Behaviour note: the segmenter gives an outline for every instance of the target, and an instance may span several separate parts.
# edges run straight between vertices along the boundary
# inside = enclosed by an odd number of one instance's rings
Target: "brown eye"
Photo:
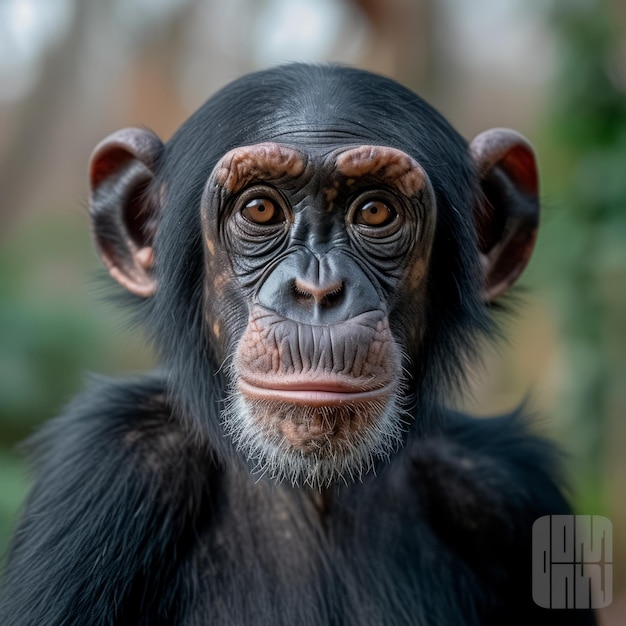
[[[356,212],[354,218],[354,223],[374,227],[384,226],[392,221],[396,217],[396,212],[384,202],[377,200],[371,200],[362,205]]]
[[[246,203],[242,210],[242,214],[247,220],[256,224],[274,224],[283,221],[284,217],[282,210],[274,201],[267,198],[254,198]]]

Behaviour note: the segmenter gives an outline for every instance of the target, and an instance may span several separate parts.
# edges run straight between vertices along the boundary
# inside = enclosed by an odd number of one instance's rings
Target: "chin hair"
[[[337,481],[350,482],[361,480],[364,475],[373,469],[376,460],[389,458],[400,446],[408,421],[408,413],[398,405],[395,394],[384,400],[333,407],[312,407],[265,400],[251,400],[234,391],[230,395],[221,416],[223,427],[239,452],[244,455],[250,466],[252,474],[260,479],[264,477],[287,482],[295,486],[307,486],[317,489],[324,488]],[[291,437],[285,436],[285,428],[292,430],[297,429],[297,434]],[[311,423],[317,424],[312,432],[307,431]]]

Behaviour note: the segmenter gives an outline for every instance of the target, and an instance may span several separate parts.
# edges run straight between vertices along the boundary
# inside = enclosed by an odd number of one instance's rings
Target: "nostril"
[[[344,283],[340,280],[328,284],[320,285],[314,284],[302,279],[297,278],[293,281],[292,288],[295,299],[302,304],[307,305],[314,303],[323,307],[329,307],[333,306],[339,302],[343,295],[344,289]]]
[[[294,299],[298,302],[303,305],[308,305],[313,303],[314,297],[312,293],[304,288],[297,279],[292,282],[292,292]]]
[[[331,307],[337,305],[341,300],[343,296],[344,292],[344,287],[343,283],[340,283],[337,288],[327,293],[321,298],[319,302],[320,306],[325,307]]]

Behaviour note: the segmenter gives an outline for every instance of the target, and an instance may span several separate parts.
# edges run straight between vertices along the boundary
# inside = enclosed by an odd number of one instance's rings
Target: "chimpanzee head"
[[[96,246],[110,274],[140,300],[139,309],[164,361],[172,402],[215,448],[218,456],[242,453],[255,472],[319,487],[339,477],[357,476],[397,450],[408,430],[432,428],[426,418],[459,381],[480,337],[490,333],[489,305],[513,283],[527,263],[535,241],[538,219],[537,176],[532,148],[520,135],[505,129],[486,131],[469,144],[433,109],[409,90],[386,78],[349,68],[294,64],[242,77],[216,94],[188,120],[165,146],[150,130],[126,129],[112,135],[97,146],[91,160],[91,208]]]

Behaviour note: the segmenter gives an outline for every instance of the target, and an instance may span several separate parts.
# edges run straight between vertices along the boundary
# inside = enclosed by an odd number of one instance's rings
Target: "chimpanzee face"
[[[436,205],[429,179],[421,166],[407,154],[392,148],[367,145],[320,148],[311,153],[283,144],[268,142],[231,150],[218,162],[207,184],[202,201],[203,232],[206,249],[206,321],[214,335],[235,335],[235,349],[230,367],[232,391],[223,419],[237,446],[256,462],[260,471],[296,482],[324,484],[341,474],[360,475],[376,456],[389,454],[401,439],[404,415],[399,398],[402,376],[402,333],[392,331],[389,314],[402,296],[419,299],[424,287],[436,219]],[[247,305],[245,321],[223,317],[225,286],[234,282]]]

